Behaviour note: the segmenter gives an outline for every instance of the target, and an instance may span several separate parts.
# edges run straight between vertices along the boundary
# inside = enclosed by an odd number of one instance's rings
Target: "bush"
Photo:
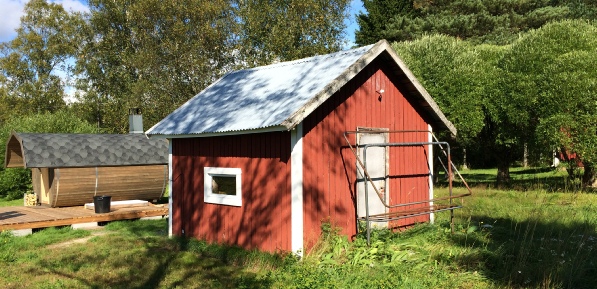
[[[23,194],[30,190],[31,190],[31,175],[30,170],[21,168],[14,168],[10,169],[0,169],[0,196],[4,197],[8,200],[13,200],[23,198]]]

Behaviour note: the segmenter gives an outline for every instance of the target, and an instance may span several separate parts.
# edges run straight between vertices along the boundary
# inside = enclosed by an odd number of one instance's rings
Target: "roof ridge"
[[[368,51],[375,44],[370,44],[372,45],[363,46],[351,49],[339,51],[327,54],[317,55],[305,58],[281,62],[260,66],[233,71],[227,74],[234,74],[239,72],[250,71],[256,71],[265,70],[282,67],[295,65],[305,63],[311,62],[317,59],[326,59],[336,57],[339,55],[345,55],[351,53],[355,53],[358,51]]]

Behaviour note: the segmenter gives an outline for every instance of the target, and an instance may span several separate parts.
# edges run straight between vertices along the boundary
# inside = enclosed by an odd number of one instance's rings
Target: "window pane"
[[[212,193],[215,194],[232,195],[236,195],[236,176],[212,176]]]

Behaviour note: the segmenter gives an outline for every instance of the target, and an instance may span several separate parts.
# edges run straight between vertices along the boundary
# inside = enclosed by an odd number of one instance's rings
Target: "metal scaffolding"
[[[446,142],[439,141],[431,131],[413,130],[394,131],[382,130],[368,130],[366,131],[348,131],[344,133],[344,137],[355,157],[358,165],[362,170],[365,180],[364,192],[365,196],[365,216],[358,219],[366,222],[367,236],[367,242],[370,243],[371,225],[372,222],[385,222],[392,221],[449,210],[451,212],[450,219],[451,229],[454,233],[454,210],[463,207],[453,202],[454,199],[472,195],[472,191],[451,160],[450,145]],[[376,186],[367,169],[367,149],[374,147],[409,147],[424,146],[427,145],[438,146],[443,154],[447,159],[448,166],[446,166],[440,156],[437,156],[441,165],[446,172],[448,177],[449,196],[444,197],[406,203],[390,204],[386,202],[384,194]],[[348,138],[348,134],[357,134],[359,133],[429,133],[432,137],[434,141],[426,142],[380,143],[373,143],[355,146],[362,149],[363,153],[363,159],[361,159],[355,148]],[[371,215],[369,205],[369,186],[366,184],[369,183],[385,208],[389,209],[405,207],[414,205],[429,204],[418,208],[408,208],[392,212]],[[456,173],[468,190],[468,193],[457,195],[452,194],[454,173]],[[445,205],[433,204],[437,201],[445,201],[446,199],[450,202]],[[433,176],[433,172],[430,166],[429,176]]]

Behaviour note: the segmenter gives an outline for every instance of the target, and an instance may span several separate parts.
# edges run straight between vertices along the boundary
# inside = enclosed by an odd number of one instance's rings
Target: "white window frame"
[[[207,203],[224,205],[237,206],[239,207],[242,206],[242,193],[241,178],[242,172],[240,168],[232,168],[210,167],[204,167],[204,202]],[[230,177],[236,177],[236,195],[230,195],[214,194],[212,190],[213,176]]]

